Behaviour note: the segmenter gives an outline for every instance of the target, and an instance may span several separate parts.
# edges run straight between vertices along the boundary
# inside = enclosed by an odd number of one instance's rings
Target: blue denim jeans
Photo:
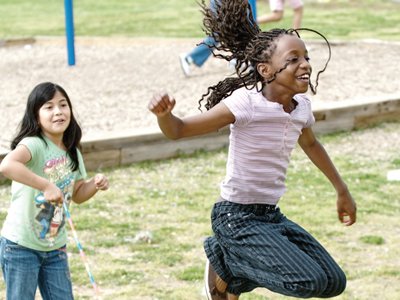
[[[38,286],[43,300],[68,300],[73,299],[73,295],[67,256],[66,247],[51,251],[46,252],[33,250],[19,245],[1,237],[0,246],[0,261],[6,286],[7,300],[23,299],[26,300],[34,300],[36,291]]]
[[[189,53],[188,53],[187,57],[190,57],[192,62],[197,66],[200,67],[202,66],[212,53],[212,49],[208,46],[215,46],[216,42],[214,38],[208,36]],[[210,7],[214,12],[215,10],[215,0],[211,0],[210,3]]]
[[[211,46],[215,46],[216,44],[215,39],[209,36],[204,39],[202,43],[198,44],[188,55],[196,66],[201,67],[210,56],[212,54],[212,50],[208,47]]]
[[[202,43],[199,44],[186,56],[191,58],[191,60],[196,66],[201,67],[210,56],[212,53],[212,51],[209,46],[215,46],[216,42],[214,38],[213,38],[209,36],[204,39]],[[253,15],[255,19],[256,17],[256,1],[254,0],[249,0],[249,3],[252,9]],[[211,0],[210,3],[210,8],[215,11],[215,0]]]

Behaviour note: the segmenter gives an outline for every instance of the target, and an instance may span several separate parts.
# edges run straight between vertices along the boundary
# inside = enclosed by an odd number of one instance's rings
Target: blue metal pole
[[[257,20],[257,13],[256,4],[256,0],[248,0],[249,3],[252,9],[252,13],[255,20]]]
[[[75,57],[74,36],[74,32],[73,11],[73,0],[66,0],[64,1],[65,9],[65,13],[66,35],[67,43],[68,65],[71,65],[69,66],[75,65]]]

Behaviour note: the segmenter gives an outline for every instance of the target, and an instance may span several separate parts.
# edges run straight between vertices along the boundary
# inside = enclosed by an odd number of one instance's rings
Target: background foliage
[[[159,1],[137,0],[74,0],[75,33],[79,36],[128,36],[137,37],[141,36],[162,37],[199,37],[204,36],[201,27],[202,18],[198,5],[195,0],[167,0]],[[305,0],[305,8],[303,26],[315,29],[327,35],[329,39],[375,38],[393,40],[400,40],[400,2],[390,0]],[[0,0],[0,39],[20,37],[43,36],[64,35],[65,26],[63,0]],[[268,26],[281,27],[291,27],[291,9],[287,7],[284,20],[273,25],[262,25],[265,30]],[[258,16],[270,11],[266,0],[258,0],[257,5]]]

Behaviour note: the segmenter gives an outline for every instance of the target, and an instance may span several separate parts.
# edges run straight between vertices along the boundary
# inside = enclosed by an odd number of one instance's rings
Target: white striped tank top
[[[243,88],[237,90],[230,96],[222,101],[235,116],[235,122],[230,125],[229,148],[226,175],[221,184],[221,197],[226,200],[237,203],[246,204],[252,204],[259,203],[276,205],[286,189],[285,183],[286,173],[292,151],[296,145],[303,128],[310,127],[315,123],[310,101],[305,95],[296,95],[294,98],[298,104],[290,114],[285,112],[281,104],[269,101],[256,89],[250,90]]]

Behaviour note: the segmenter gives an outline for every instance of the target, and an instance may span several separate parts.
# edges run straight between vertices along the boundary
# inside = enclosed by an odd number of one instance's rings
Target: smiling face
[[[296,94],[305,93],[308,89],[312,69],[309,60],[308,53],[303,41],[295,35],[282,35],[276,42],[276,47],[271,57],[270,62],[259,64],[258,69],[259,73],[265,78],[266,83],[266,92],[269,94],[273,93],[287,94],[287,96],[291,98]]]
[[[56,91],[53,98],[43,104],[40,108],[38,112],[38,122],[42,131],[42,133],[56,144],[59,145],[62,141],[63,135],[65,131],[68,127],[70,123],[71,119],[71,109],[67,100],[59,91]]]

